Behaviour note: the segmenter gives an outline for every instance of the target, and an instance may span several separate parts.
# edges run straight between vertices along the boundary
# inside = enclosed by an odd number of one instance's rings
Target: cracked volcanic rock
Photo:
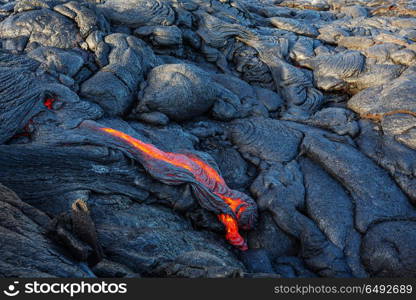
[[[287,0],[106,0],[100,1],[78,0],[0,0],[0,277],[250,277],[416,277],[416,99],[416,5],[412,0]]]

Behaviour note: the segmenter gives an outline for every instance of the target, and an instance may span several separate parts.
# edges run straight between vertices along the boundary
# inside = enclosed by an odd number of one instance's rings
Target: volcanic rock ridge
[[[251,277],[416,277],[416,1],[351,0],[0,0],[0,277]]]

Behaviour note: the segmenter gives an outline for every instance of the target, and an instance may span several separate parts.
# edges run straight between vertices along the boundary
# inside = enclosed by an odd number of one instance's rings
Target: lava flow
[[[50,98],[48,98],[44,100],[44,107],[45,105],[48,109],[52,110],[53,109],[53,105],[56,100],[57,99]]]
[[[223,223],[226,229],[226,238],[229,243],[244,251],[248,249],[246,242],[239,232],[239,227],[246,230],[251,229],[255,224],[257,217],[257,206],[253,199],[246,195],[238,191],[230,189],[226,184],[224,180],[215,169],[195,155],[191,154],[165,152],[152,145],[132,137],[120,131],[110,128],[98,127],[94,126],[95,128],[112,136],[117,138],[132,148],[129,150],[152,176],[156,179],[168,184],[173,184],[190,183],[197,198],[202,207],[212,211],[218,215],[218,219]]]

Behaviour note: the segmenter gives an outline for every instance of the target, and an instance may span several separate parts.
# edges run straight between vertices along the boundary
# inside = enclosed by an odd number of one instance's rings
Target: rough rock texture
[[[112,0],[98,1],[0,0],[0,273],[1,277],[211,277],[414,277],[416,241],[416,5],[412,0],[232,0]],[[111,135],[103,135],[96,128],[110,128],[135,139],[136,144],[127,144]],[[248,245],[248,251],[228,244],[231,230],[239,232]],[[241,202],[234,202],[225,196],[231,189],[233,198],[250,199],[250,209],[244,210]],[[191,168],[176,157],[186,158],[200,167]],[[219,215],[229,216],[231,223],[226,223]],[[196,188],[197,180],[208,184]]]
[[[240,103],[238,97],[211,80],[210,74],[194,66],[185,64],[166,64],[155,68],[148,74],[147,86],[143,88],[139,98],[139,104],[135,111],[144,113],[157,111],[164,114],[171,119],[179,121],[193,118],[203,114],[209,110],[213,105],[218,111],[222,101],[226,106],[227,112],[233,117],[232,109],[236,111],[237,107]]]
[[[25,39],[27,43],[36,43],[45,46],[50,46],[62,48],[72,48],[77,46],[81,39],[76,25],[64,16],[49,9],[41,9],[39,10],[25,11],[10,16],[0,23],[0,39],[11,40],[16,38]]]

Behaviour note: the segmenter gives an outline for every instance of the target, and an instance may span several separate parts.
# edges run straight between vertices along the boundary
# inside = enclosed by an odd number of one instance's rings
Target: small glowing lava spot
[[[52,98],[48,98],[44,100],[44,107],[45,105],[48,109],[52,110],[53,108],[53,103],[57,100]]]
[[[92,165],[92,168],[93,172],[94,172],[98,174],[106,174],[110,172],[108,168],[104,166]]]

